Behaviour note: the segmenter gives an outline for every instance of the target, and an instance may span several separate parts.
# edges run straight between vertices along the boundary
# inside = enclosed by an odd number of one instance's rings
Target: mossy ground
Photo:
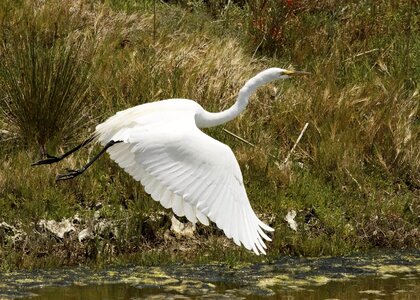
[[[420,78],[418,16],[413,8],[415,1],[338,3],[285,1],[281,6],[270,7],[276,1],[268,1],[260,8],[253,2],[194,1],[157,2],[155,15],[153,1],[86,1],[71,2],[56,0],[46,3],[39,1],[3,1],[0,6],[1,39],[0,124],[0,220],[19,228],[26,233],[21,243],[14,243],[10,236],[0,234],[0,270],[81,264],[98,265],[134,262],[149,265],[183,261],[188,262],[224,261],[229,263],[268,260],[284,255],[342,255],[377,248],[418,248],[420,219],[420,137],[418,82]],[[223,109],[232,104],[239,89],[250,76],[270,66],[293,67],[310,71],[314,74],[306,79],[271,84],[259,90],[251,100],[247,112],[224,127],[256,145],[252,147],[227,134],[221,127],[205,130],[208,134],[231,146],[240,163],[251,204],[258,215],[276,229],[266,257],[257,257],[227,240],[215,226],[199,226],[194,239],[165,236],[170,226],[169,212],[151,199],[137,182],[105,156],[76,180],[56,183],[53,179],[66,168],[77,168],[99,151],[98,147],[83,150],[57,165],[30,167],[45,150],[54,154],[80,142],[92,132],[94,125],[124,108],[165,98],[182,97],[194,99],[211,112]],[[24,48],[11,52],[11,41],[27,42],[41,52],[56,45],[82,45],[74,59],[87,65],[79,75],[89,85],[74,110],[57,109],[58,98],[48,96],[48,101],[33,91],[46,81],[21,82],[18,77],[34,71],[31,66],[13,69],[13,60],[26,58]],[[41,219],[60,220],[78,215],[88,224],[93,219],[96,211],[102,219],[115,222],[119,235],[105,235],[81,244],[73,234],[61,240],[37,232],[36,225]],[[28,109],[23,116],[13,109],[21,104],[12,95],[20,95],[26,105],[49,107],[59,116],[56,120],[69,120],[69,115],[80,125],[64,130],[52,130],[40,111]],[[283,219],[291,208],[297,212],[298,232],[291,230]],[[286,165],[284,161],[306,123],[310,123]],[[63,88],[63,82],[50,80],[45,95],[55,95],[54,88]],[[10,68],[18,75],[15,83],[5,75]],[[41,139],[43,128],[52,136],[50,140]],[[52,54],[53,67],[61,62]],[[22,36],[33,37],[22,41]]]

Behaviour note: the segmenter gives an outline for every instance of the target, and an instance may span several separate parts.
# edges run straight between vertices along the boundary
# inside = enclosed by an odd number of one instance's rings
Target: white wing
[[[208,136],[196,127],[194,117],[194,111],[179,111],[144,115],[129,127],[125,127],[113,136],[112,140],[122,140],[123,143],[116,144],[107,150],[111,157],[123,168],[137,180],[143,184],[147,193],[151,194],[153,199],[160,202],[165,208],[170,208],[179,216],[185,216],[192,222],[200,221],[208,226],[208,218],[217,224],[224,232],[228,238],[232,238],[237,245],[243,244],[247,249],[252,250],[257,254],[265,252],[266,247],[263,239],[270,240],[263,230],[273,231],[273,229],[260,221],[251,208],[243,183],[241,171],[233,153],[228,146]]]

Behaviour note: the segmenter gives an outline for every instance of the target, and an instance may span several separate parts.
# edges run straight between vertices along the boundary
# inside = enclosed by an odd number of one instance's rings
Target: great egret
[[[206,111],[196,102],[186,99],[170,99],[139,105],[119,112],[97,126],[94,134],[90,139],[59,157],[49,156],[46,160],[37,161],[34,165],[47,164],[59,161],[94,140],[98,141],[104,146],[100,153],[79,170],[70,170],[69,173],[57,176],[56,180],[64,180],[73,178],[81,174],[98,158],[106,151],[121,167],[143,185],[146,191],[155,201],[159,201],[165,208],[171,208],[177,216],[184,216],[193,223],[199,221],[205,225],[209,225],[209,219],[222,229],[227,237],[232,239],[238,246],[243,245],[246,249],[254,251],[257,255],[265,252],[266,246],[264,240],[271,240],[264,231],[275,231],[271,227],[263,223],[256,215],[252,209],[246,193],[240,168],[231,149],[226,145],[208,136],[199,129],[216,126],[232,120],[246,108],[251,94],[259,87],[271,81],[309,73],[278,68],[270,68],[261,72],[246,82],[240,90],[236,103],[228,109],[221,112],[214,113]]]

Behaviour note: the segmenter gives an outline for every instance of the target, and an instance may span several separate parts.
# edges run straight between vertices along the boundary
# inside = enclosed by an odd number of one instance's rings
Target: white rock
[[[94,219],[97,220],[101,217],[100,215],[100,211],[98,210],[97,209],[94,213]]]
[[[93,238],[94,235],[92,229],[89,227],[84,229],[79,232],[78,237],[79,242],[81,242],[85,240]]]
[[[185,224],[181,222],[173,215],[171,219],[171,230],[177,234],[181,236],[184,236],[193,237],[196,229],[196,227],[194,223],[189,222]]]
[[[3,222],[0,223],[0,229],[2,229],[7,232],[13,232],[17,229],[15,227],[10,225],[7,223],[3,221]]]
[[[10,225],[4,221],[0,223],[0,235],[5,235],[10,237],[14,243],[21,241],[25,238],[25,234],[24,233],[21,229],[17,228],[14,226]]]
[[[75,228],[69,219],[65,219],[60,222],[58,222],[54,220],[41,220],[38,224],[39,227],[45,230],[50,232],[56,236],[61,239],[64,238],[65,234],[75,230]]]
[[[78,213],[76,213],[73,217],[72,223],[75,224],[80,224],[82,220]]]
[[[288,224],[291,229],[295,231],[297,231],[297,225],[298,225],[294,219],[295,218],[297,214],[295,210],[290,210],[287,214],[284,219]]]

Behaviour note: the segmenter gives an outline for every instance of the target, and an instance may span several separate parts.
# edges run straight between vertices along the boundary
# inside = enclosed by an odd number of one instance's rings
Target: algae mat
[[[76,268],[53,270],[40,270],[28,272],[23,271],[0,274],[0,299],[26,298],[33,299],[200,299],[208,298],[247,299],[414,299],[420,299],[420,250],[401,253],[373,254],[366,256],[317,258],[301,258],[285,257],[273,262],[239,266],[234,267],[221,264],[193,265],[174,265],[158,267],[127,266],[96,270],[85,268]]]

